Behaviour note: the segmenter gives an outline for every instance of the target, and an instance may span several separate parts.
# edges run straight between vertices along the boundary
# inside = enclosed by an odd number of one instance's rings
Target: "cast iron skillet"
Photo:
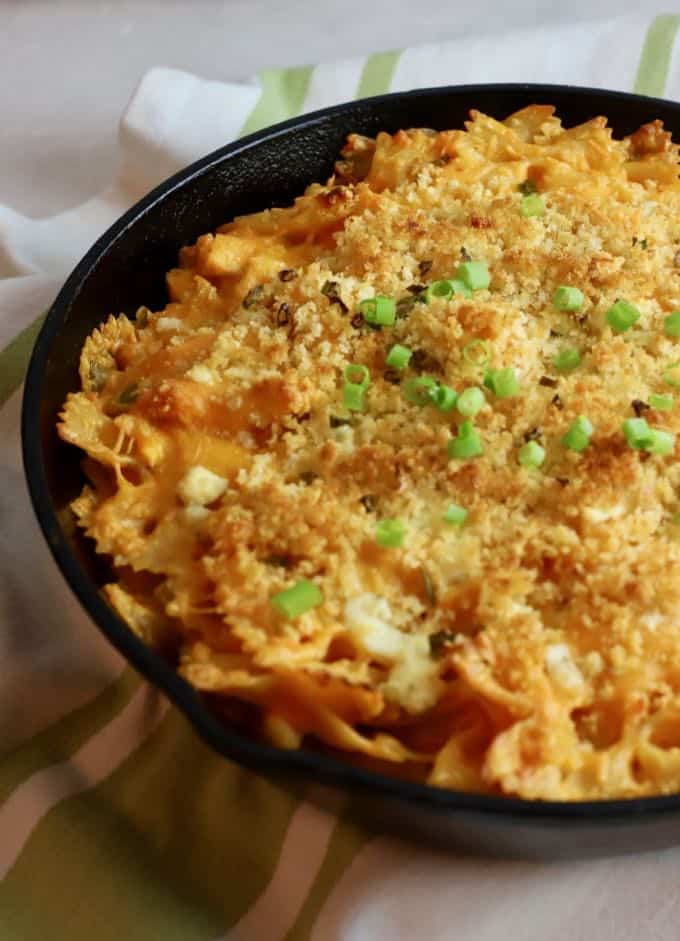
[[[422,842],[493,854],[547,857],[617,853],[654,848],[680,842],[680,796],[582,803],[533,802],[442,790],[401,781],[309,751],[286,752],[246,739],[217,720],[194,691],[159,655],[143,644],[105,602],[97,589],[107,578],[106,565],[76,531],[67,505],[81,490],[80,452],[62,443],[55,432],[56,415],[68,392],[77,388],[77,363],[84,338],[111,312],[133,314],[141,303],[157,309],[165,303],[164,273],[175,264],[178,248],[235,216],[289,203],[311,182],[326,180],[348,132],[368,134],[417,126],[445,129],[460,127],[473,107],[499,118],[532,103],[552,103],[567,126],[606,114],[617,135],[631,133],[641,124],[658,117],[680,139],[680,105],[634,95],[571,87],[515,84],[448,87],[382,96],[338,106],[277,125],[216,151],[160,185],[116,222],[95,244],[71,274],[51,308],[32,355],[25,386],[22,423],[24,465],[34,509],[58,566],[83,606],[110,642],[187,716],[203,739],[224,756],[287,783],[310,782],[313,796],[322,802],[348,794],[357,815],[368,815],[374,825],[414,836]]]

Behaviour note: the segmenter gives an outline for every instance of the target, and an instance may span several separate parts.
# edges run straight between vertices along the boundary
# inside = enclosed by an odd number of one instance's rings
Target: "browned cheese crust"
[[[620,429],[638,411],[653,429],[680,433],[680,401],[667,411],[648,408],[650,395],[674,393],[663,374],[680,356],[680,341],[665,335],[664,320],[680,303],[680,195],[677,148],[657,121],[618,141],[602,117],[565,131],[549,106],[533,106],[500,122],[473,111],[464,131],[407,130],[370,139],[352,135],[328,184],[312,184],[293,206],[241,217],[184,249],[167,279],[170,300],[164,310],[110,318],[85,342],[81,362],[82,389],[65,402],[59,434],[85,451],[87,484],[72,509],[98,552],[111,558],[116,579],[106,589],[109,601],[146,642],[177,652],[179,672],[214,701],[253,703],[258,720],[252,731],[287,749],[315,743],[433,785],[540,799],[584,800],[680,791],[680,552],[678,448],[659,455],[630,447]],[[472,419],[484,452],[470,460],[449,459],[446,447],[464,419],[458,412],[413,404],[404,393],[408,381],[422,373],[456,390],[484,388],[485,404]],[[487,263],[490,287],[423,302],[422,289],[436,280],[452,278],[464,259]],[[283,617],[270,598],[303,579],[317,584],[324,602],[292,619]],[[362,412],[343,407],[343,372],[349,364],[365,364],[371,376]],[[398,300],[396,323],[374,330],[358,312],[361,301],[376,295]],[[515,370],[520,391],[503,399],[482,385],[487,368]],[[617,298],[635,305],[641,316],[629,331],[615,333],[605,315]],[[580,414],[594,426],[590,442],[581,453],[565,447],[562,438]],[[398,518],[407,531],[401,547],[382,547],[376,539],[377,522]],[[556,310],[552,295],[562,285],[579,287],[585,298],[577,312]],[[546,451],[540,468],[522,467],[517,455],[527,439]],[[414,352],[405,370],[388,369],[385,356],[396,342]],[[544,213],[526,217],[520,209],[528,189],[541,197]],[[572,347],[580,352],[580,365],[558,372],[553,359]],[[491,356],[486,368],[462,353],[472,339]],[[469,511],[463,526],[442,520],[450,502]]]

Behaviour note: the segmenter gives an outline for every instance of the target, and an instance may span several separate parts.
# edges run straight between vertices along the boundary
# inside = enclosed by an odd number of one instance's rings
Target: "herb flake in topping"
[[[550,388],[556,388],[558,385],[558,380],[552,377],[545,375],[539,379],[539,385]]]
[[[110,375],[110,370],[106,367],[96,362],[92,362],[88,374],[88,382],[89,388],[93,391],[99,391],[102,389]]]
[[[383,374],[383,379],[388,383],[396,385],[400,384],[401,380],[401,376],[398,370],[390,367],[386,369]]]
[[[433,659],[440,659],[445,652],[445,648],[452,645],[455,641],[458,635],[454,632],[442,630],[429,636],[430,654]]]
[[[246,309],[249,309],[253,307],[262,299],[264,292],[264,288],[261,284],[255,286],[247,293],[242,302],[242,306]]]
[[[377,509],[377,497],[373,494],[366,494],[360,497],[360,501],[367,513],[375,512]]]
[[[290,309],[288,303],[282,303],[279,307],[276,316],[276,322],[277,326],[283,326],[287,325],[290,321]]]
[[[433,265],[433,260],[424,260],[419,263],[418,268],[421,278],[424,278],[430,271]]]
[[[412,295],[408,295],[398,300],[396,306],[396,316],[398,320],[408,316],[418,299],[418,298]]]
[[[290,568],[293,564],[293,560],[290,556],[282,554],[271,554],[264,559],[265,564],[286,568]]]
[[[642,400],[636,399],[631,402],[631,407],[638,418],[646,411],[650,409],[650,405]]]
[[[350,322],[352,327],[359,329],[363,327],[365,323],[362,313],[356,313],[352,318]]]
[[[343,301],[339,292],[339,285],[337,281],[327,280],[321,288],[321,293],[328,298],[330,303],[339,305],[345,314],[348,310],[347,306]]]
[[[468,251],[465,246],[462,246],[460,250],[460,256],[462,261],[467,262],[472,260],[472,257]]]
[[[541,432],[536,426],[529,431],[525,433],[523,437],[525,442],[534,441],[541,439]]]
[[[410,363],[411,367],[417,371],[427,370],[428,371],[437,371],[441,369],[440,364],[429,352],[423,349],[417,349],[413,351]]]
[[[425,566],[421,566],[420,571],[423,582],[424,589],[428,602],[431,606],[435,606],[437,602],[436,590],[431,578]]]
[[[330,428],[336,428],[352,424],[351,419],[347,418],[340,417],[333,415],[329,415],[329,424]]]
[[[135,382],[123,389],[119,395],[117,401],[120,406],[127,406],[135,402],[141,391],[139,383]]]
[[[427,286],[421,283],[415,283],[407,286],[406,290],[410,293],[414,295],[418,295],[425,291]]]
[[[552,405],[559,410],[563,410],[564,406],[563,402],[559,394],[555,394],[552,399],[551,402]]]
[[[278,273],[279,280],[285,283],[294,280],[298,276],[298,272],[294,269],[283,269]]]
[[[532,180],[528,179],[519,184],[518,189],[521,194],[525,196],[533,194],[537,192],[537,188],[535,184]]]
[[[317,472],[312,470],[302,472],[299,476],[299,480],[307,486],[311,484],[316,480],[320,478],[320,476]]]

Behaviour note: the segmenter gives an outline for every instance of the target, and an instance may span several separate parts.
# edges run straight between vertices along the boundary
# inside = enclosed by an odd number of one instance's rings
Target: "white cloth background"
[[[680,850],[619,860],[545,865],[448,858],[388,840],[375,840],[362,850],[333,890],[316,923],[313,938],[358,940],[421,938],[494,941],[507,937],[516,941],[675,941],[680,935],[678,916]],[[257,85],[207,81],[175,69],[150,69],[122,117],[119,135],[118,173],[102,193],[77,208],[46,219],[33,219],[0,205],[0,347],[46,308],[70,268],[100,233],[139,196],[175,170],[236,136],[258,98]],[[123,668],[119,657],[99,638],[61,582],[29,510],[18,454],[19,396],[17,392],[0,413],[0,711],[0,741],[4,747],[21,740],[88,699]],[[392,89],[403,89],[416,85],[509,80],[560,81],[630,89],[648,18],[643,16],[553,30],[548,28],[409,49],[401,56],[392,79]],[[304,106],[323,106],[352,97],[363,63],[347,61],[320,66],[313,75]],[[680,60],[674,51],[667,84],[668,97],[680,97]],[[455,898],[456,923],[450,921],[451,899]]]

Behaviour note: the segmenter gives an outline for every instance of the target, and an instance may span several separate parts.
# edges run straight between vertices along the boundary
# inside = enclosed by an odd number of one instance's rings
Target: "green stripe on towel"
[[[55,937],[54,930],[70,941],[147,941],[215,941],[240,919],[266,888],[276,867],[281,847],[299,796],[238,767],[213,752],[179,713],[173,709],[145,742],[103,783],[54,807],[38,825],[0,888],[3,939],[34,941]]]
[[[65,760],[78,751],[86,742],[106,725],[125,707],[139,687],[141,681],[133,668],[127,667],[122,674],[110,683],[92,700],[77,708],[0,757],[0,805],[4,802],[14,789],[33,774],[43,768]]]
[[[634,85],[634,92],[641,94],[659,97],[664,95],[673,48],[680,20],[680,15],[660,15],[653,20],[648,29],[641,54]]]
[[[368,97],[389,92],[394,72],[402,51],[389,51],[372,55],[366,60],[356,94],[357,99]]]
[[[363,847],[375,834],[365,829],[353,820],[351,802],[340,815],[329,843],[325,857],[307,898],[292,928],[284,941],[310,941],[314,927],[319,915],[334,889],[340,881],[343,875]]]
[[[239,136],[245,136],[263,128],[295,116],[300,112],[307,93],[313,70],[311,66],[282,70],[263,70],[258,76],[262,89],[260,97],[241,130]]]
[[[45,318],[44,314],[34,321],[14,338],[0,353],[0,407],[5,403],[22,383],[32,350]]]

